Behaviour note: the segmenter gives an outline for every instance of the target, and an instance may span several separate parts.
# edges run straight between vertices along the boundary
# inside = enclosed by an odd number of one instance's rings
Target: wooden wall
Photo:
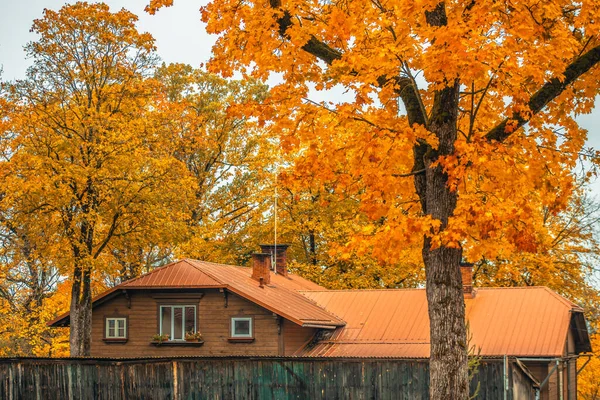
[[[317,330],[312,328],[303,328],[287,320],[283,320],[282,330],[283,334],[283,344],[284,350],[282,355],[288,356],[293,355],[297,351],[305,346],[313,337]]]
[[[195,293],[176,293],[168,294],[159,292],[139,291],[128,291],[129,300],[125,295],[121,294],[95,307],[93,311],[91,356],[113,357],[182,356],[233,355],[282,355],[284,339],[279,333],[278,318],[269,311],[231,293],[227,294],[227,308],[224,294],[215,289],[199,291]],[[203,335],[204,344],[200,347],[192,345],[172,346],[165,344],[157,346],[151,344],[151,339],[158,331],[158,308],[160,304],[179,304],[196,305],[198,313],[197,318],[198,329]],[[128,341],[124,343],[111,343],[103,341],[104,327],[104,319],[108,316],[124,316],[128,318]],[[232,316],[248,316],[253,318],[255,340],[251,343],[234,343],[229,341],[230,333],[230,321]],[[298,331],[305,328],[292,329],[292,322],[287,322],[292,335],[286,346],[287,351],[291,351],[298,342]],[[307,328],[307,334],[312,334],[313,330]]]

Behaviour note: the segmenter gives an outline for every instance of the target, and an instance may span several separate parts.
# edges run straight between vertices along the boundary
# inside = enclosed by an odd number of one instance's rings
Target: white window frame
[[[127,318],[121,317],[105,317],[105,339],[127,339]],[[109,322],[113,320],[115,324],[114,329],[114,336],[109,335]],[[119,336],[119,321],[123,321],[124,330],[122,331],[124,332],[123,336]]]
[[[231,337],[234,338],[253,338],[253,318],[251,317],[232,317],[231,320]],[[235,322],[238,321],[249,321],[249,333],[247,334],[237,334],[235,331]]]
[[[197,325],[197,320],[198,318],[197,313],[197,309],[196,305],[188,304],[175,305],[160,305],[159,310],[159,332],[162,336],[163,332],[162,330],[163,326],[163,308],[171,308],[171,334],[168,341],[185,341],[185,333],[186,335],[185,326],[185,307],[193,307],[194,311],[194,333],[198,332]],[[174,310],[181,307],[182,311],[182,338],[175,339],[172,337],[174,330]]]

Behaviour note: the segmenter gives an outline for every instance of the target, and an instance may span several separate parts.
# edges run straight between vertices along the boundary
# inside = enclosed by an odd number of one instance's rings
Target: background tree
[[[45,10],[43,19],[34,21],[32,31],[40,35],[39,40],[28,45],[27,51],[33,62],[25,80],[14,83],[11,88],[16,108],[11,117],[11,128],[14,138],[10,143],[10,160],[3,165],[3,184],[5,191],[1,206],[13,215],[13,224],[27,227],[30,232],[46,232],[40,226],[48,227],[46,241],[53,247],[51,264],[61,267],[71,280],[70,318],[70,351],[73,356],[88,355],[90,350],[92,284],[105,266],[110,243],[129,235],[140,234],[159,226],[168,227],[177,211],[177,204],[184,208],[187,188],[193,188],[193,182],[181,182],[183,166],[169,155],[159,134],[147,121],[155,86],[149,78],[156,63],[152,36],[136,32],[135,24],[137,17],[124,10],[112,14],[105,4],[77,3],[65,6],[58,12]],[[176,193],[178,198],[166,201]]]
[[[578,368],[583,368],[582,372],[578,376],[578,398],[585,400],[596,400],[600,399],[600,358],[595,354],[584,368],[584,364],[588,359],[581,359],[578,363]],[[597,349],[600,345],[598,333],[596,333],[590,337],[593,349]]]
[[[156,76],[161,83],[164,96],[163,106],[157,123],[169,138],[169,146],[172,156],[186,166],[189,177],[194,181],[194,206],[186,217],[187,225],[186,240],[177,248],[177,255],[205,260],[237,264],[243,264],[256,247],[256,233],[260,231],[271,192],[272,181],[269,170],[274,154],[268,130],[248,118],[254,106],[265,97],[267,87],[252,80],[226,80],[215,75],[180,64],[170,64],[158,69]]]
[[[235,69],[265,80],[273,71],[281,73],[285,82],[273,91],[274,119],[288,127],[307,117],[302,104],[313,84],[317,90],[342,85],[349,91],[352,99],[335,107],[335,113],[344,121],[361,121],[373,128],[369,139],[347,144],[365,160],[356,170],[369,182],[369,189],[363,200],[373,220],[384,217],[385,223],[374,231],[396,238],[406,236],[421,237],[422,255],[426,269],[428,310],[431,324],[430,393],[431,399],[468,398],[467,342],[459,265],[471,231],[476,230],[484,237],[502,234],[522,250],[532,252],[537,248],[535,228],[540,226],[540,205],[556,214],[566,207],[573,190],[572,155],[580,149],[586,137],[572,119],[573,114],[589,111],[598,92],[598,64],[600,56],[596,18],[600,11],[597,1],[501,2],[489,0],[471,2],[410,0],[321,2],[272,0],[268,2],[217,0],[202,9],[210,33],[219,34],[211,66],[229,76]],[[544,185],[552,186],[530,206],[529,195]],[[172,4],[172,0],[154,0],[147,9],[154,13],[159,6]],[[308,142],[322,139],[315,128],[302,138]],[[417,195],[420,205],[418,210],[403,207]],[[420,74],[427,83],[419,88],[416,75]],[[566,133],[559,138],[555,127],[565,128]],[[414,190],[406,191],[405,180],[414,184]]]
[[[293,267],[294,271],[309,279],[331,289],[357,288],[387,288],[414,287],[424,282],[422,263],[419,247],[391,241],[375,244],[370,239],[375,227],[383,224],[384,220],[373,221],[363,209],[364,205],[363,197],[367,192],[367,184],[362,177],[354,173],[356,166],[352,163],[365,161],[353,156],[346,145],[350,139],[364,131],[364,126],[361,122],[337,131],[336,135],[327,135],[328,130],[340,121],[331,113],[318,123],[324,133],[319,140],[302,145],[297,140],[299,135],[285,134],[285,139],[281,144],[286,151],[281,163],[285,166],[279,174],[279,204],[278,209],[280,241],[293,244],[288,251],[294,260]],[[298,124],[292,128],[299,131],[305,129],[304,124]],[[316,125],[310,124],[305,128],[311,130]],[[335,153],[342,154],[338,158]]]

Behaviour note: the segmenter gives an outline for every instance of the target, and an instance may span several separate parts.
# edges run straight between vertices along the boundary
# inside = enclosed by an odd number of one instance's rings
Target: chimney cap
[[[259,245],[262,252],[271,254],[273,258],[271,268],[276,273],[284,276],[288,276],[287,265],[287,250],[290,245],[283,243],[281,244],[263,244]]]

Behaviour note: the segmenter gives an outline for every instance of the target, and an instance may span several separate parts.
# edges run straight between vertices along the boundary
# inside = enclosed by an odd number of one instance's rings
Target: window
[[[105,339],[127,339],[127,322],[126,324],[127,319],[122,317],[107,317],[105,320]]]
[[[160,306],[160,335],[169,335],[169,340],[185,340],[185,332],[197,332],[196,310],[196,306],[188,305],[178,305],[176,306],[167,305],[163,306]]]
[[[251,317],[233,317],[231,321],[231,338],[253,338],[253,321]]]

